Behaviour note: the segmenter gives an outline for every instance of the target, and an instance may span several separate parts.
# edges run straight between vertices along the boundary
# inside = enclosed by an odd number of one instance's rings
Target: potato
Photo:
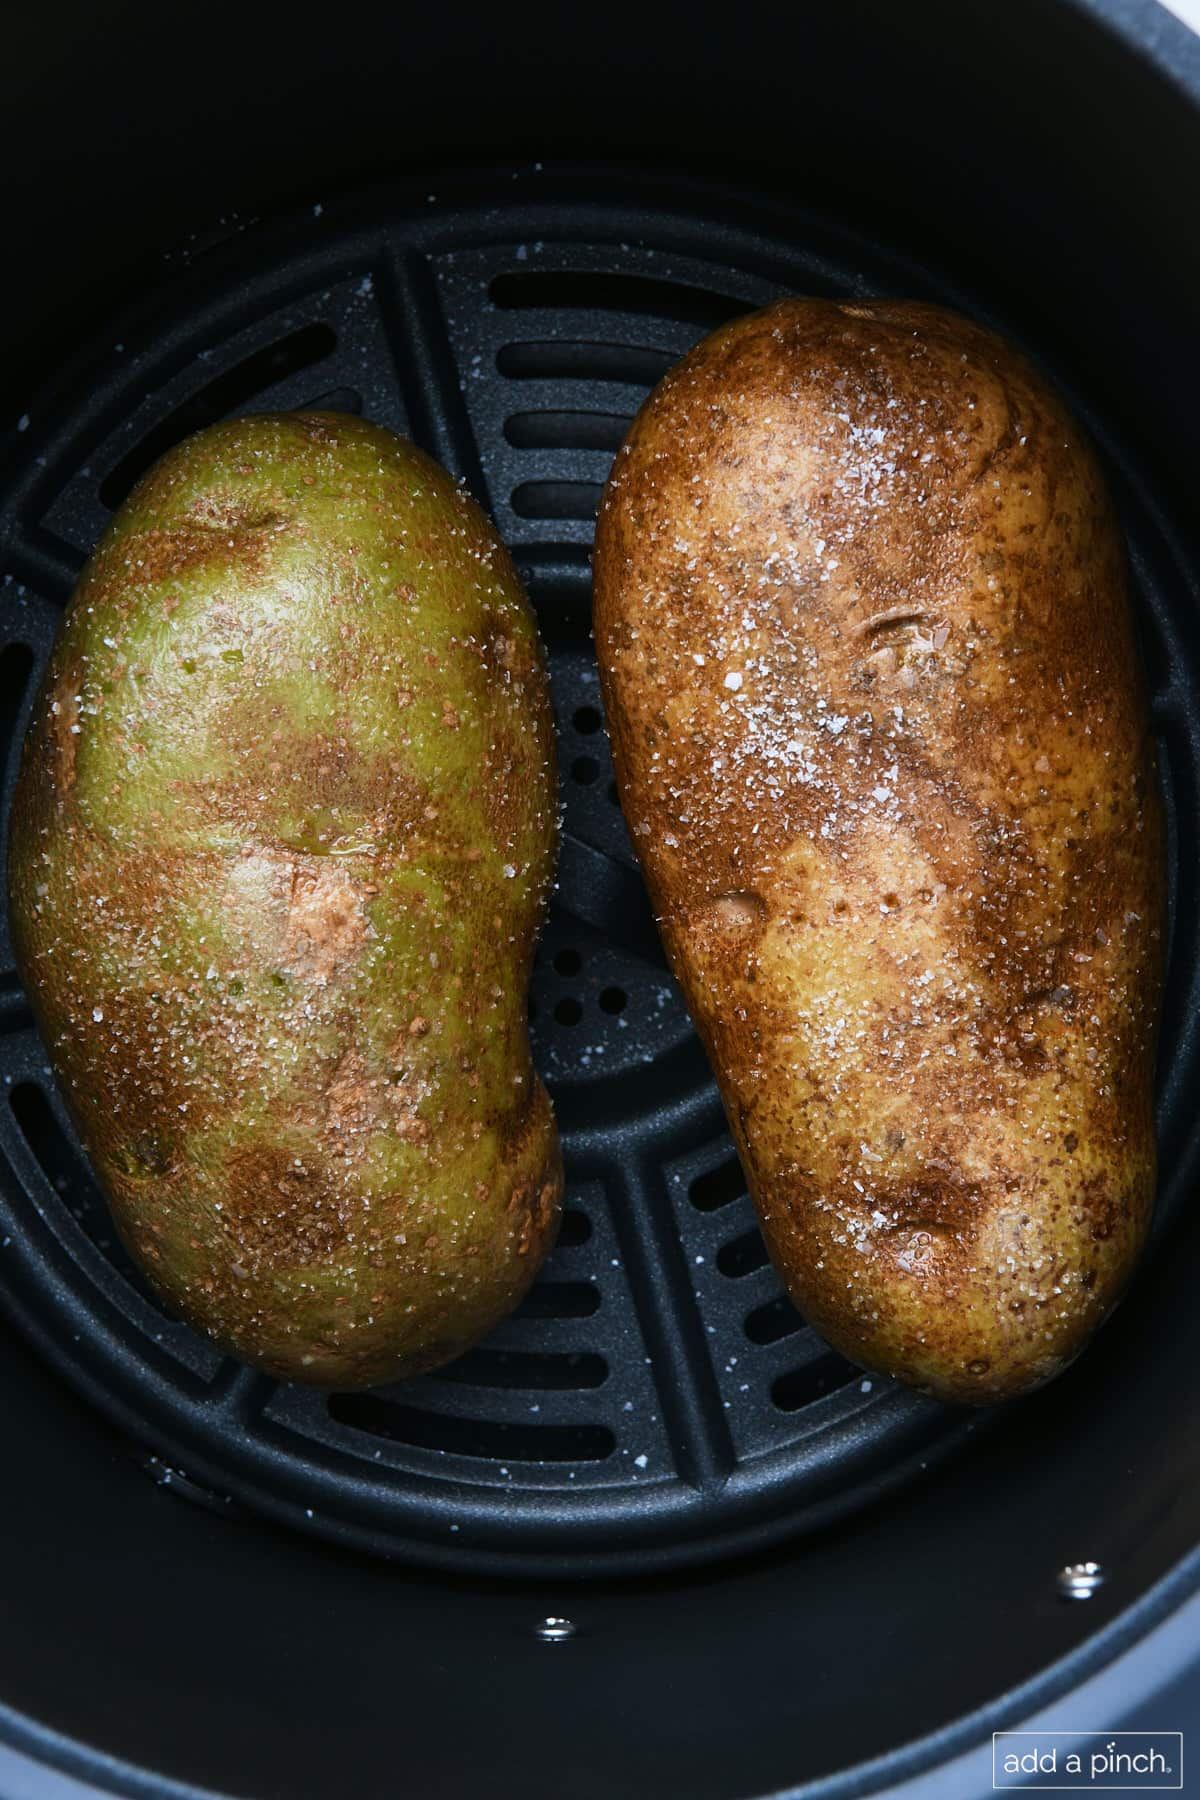
[[[73,596],[35,708],[14,802],[10,851],[12,916],[18,959],[62,1088],[124,1240],[166,1303],[227,1350],[276,1375],[342,1388],[387,1381],[448,1360],[486,1332],[525,1292],[555,1231],[562,1167],[549,1101],[531,1066],[525,1016],[532,947],[553,867],[556,802],[551,713],[535,625],[508,556],[476,505],[424,454],[389,432],[347,416],[315,412],[245,418],[198,433],[148,473],[109,527]]]
[[[1164,903],[1163,830],[1120,540],[1092,450],[1049,384],[1001,338],[933,305],[793,299],[726,326],[689,353],[647,401],[614,467],[601,510],[595,562],[595,628],[621,795],[674,968],[710,1054],[771,1253],[801,1311],[846,1356],[951,1402],[992,1402],[1037,1386],[1068,1364],[1121,1294],[1146,1233],[1155,1183],[1152,1089]]]

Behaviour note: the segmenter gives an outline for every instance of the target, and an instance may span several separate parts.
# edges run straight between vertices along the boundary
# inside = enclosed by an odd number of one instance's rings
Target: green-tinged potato
[[[600,516],[595,567],[595,627],[621,796],[675,969],[715,1067],[770,1250],[800,1309],[846,1356],[952,1401],[989,1402],[1038,1386],[1072,1360],[1119,1297],[1147,1232],[1155,1183],[1152,1089],[1165,887],[1160,813],[1120,537],[1092,450],[1050,385],[1002,339],[928,304],[789,300],[718,330],[672,370],[646,404],[615,464]]]
[[[533,619],[508,557],[479,509],[430,458],[389,432],[347,416],[315,412],[240,419],[193,436],[150,471],[112,522],[75,591],[36,704],[14,803],[10,850],[12,919],[19,964],[64,1093],[125,1241],[166,1303],[226,1349],[277,1375],[341,1388],[387,1381],[450,1359],[486,1332],[526,1291],[554,1234],[561,1189],[560,1153],[548,1099],[530,1064],[526,983],[554,855],[556,795],[548,690]]]

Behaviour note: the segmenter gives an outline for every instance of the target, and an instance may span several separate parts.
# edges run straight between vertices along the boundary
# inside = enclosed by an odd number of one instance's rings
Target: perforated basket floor
[[[589,633],[589,552],[600,486],[634,411],[669,364],[710,327],[781,292],[912,294],[980,308],[930,272],[811,218],[729,195],[525,169],[425,197],[308,210],[272,228],[237,229],[219,249],[164,261],[164,288],[17,429],[12,477],[0,493],[0,711],[8,796],[33,687],[85,554],[144,467],[184,433],[227,414],[313,404],[360,412],[412,436],[464,479],[495,518],[525,577],[550,649],[566,818],[557,895],[540,949],[530,1005],[535,1054],[555,1100],[566,1149],[568,1201],[560,1240],[527,1303],[482,1346],[440,1373],[369,1394],[323,1396],[256,1376],[162,1313],[123,1254],[65,1114],[0,935],[0,1298],[42,1350],[147,1452],[155,1478],[223,1511],[246,1507],[370,1550],[486,1572],[581,1574],[665,1566],[747,1547],[843,1513],[932,1461],[974,1423],[854,1368],[827,1348],[790,1305],[764,1250],[708,1068],[667,968],[617,804]],[[1174,937],[1161,1079],[1162,1223],[1193,1175],[1197,997],[1195,865],[1178,859],[1179,818],[1196,818],[1199,668],[1183,622],[1198,600],[1135,465],[1095,418],[1130,538],[1171,818]]]

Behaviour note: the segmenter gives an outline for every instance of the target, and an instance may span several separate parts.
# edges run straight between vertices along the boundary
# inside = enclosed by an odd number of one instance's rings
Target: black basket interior
[[[536,1059],[557,1105],[568,1169],[567,1206],[559,1241],[527,1302],[482,1345],[439,1373],[371,1393],[326,1396],[256,1376],[162,1313],[124,1254],[61,1104],[12,965],[6,926],[0,939],[0,1156],[0,1295],[43,1352],[141,1446],[155,1479],[223,1512],[246,1507],[362,1548],[482,1573],[591,1573],[663,1567],[747,1547],[841,1516],[942,1454],[981,1423],[862,1372],[831,1351],[792,1307],[766,1255],[709,1071],[666,963],[617,803],[590,636],[589,554],[600,487],[633,414],[667,366],[711,327],[782,292],[916,295],[988,312],[935,271],[805,214],[682,186],[670,201],[576,195],[532,169],[413,207],[377,200],[370,211],[313,207],[171,271],[155,306],[119,328],[24,428],[28,450],[0,499],[0,689],[7,803],[33,690],[82,560],[141,472],[185,433],[230,414],[311,405],[359,413],[411,435],[465,481],[495,519],[530,590],[550,655],[565,824],[556,896],[540,946],[529,1008]],[[1200,648],[1183,623],[1198,603],[1169,529],[1117,434],[1073,395],[1104,451],[1129,539],[1170,823],[1172,941],[1160,1081],[1160,1138],[1165,1179],[1156,1231],[1194,1178],[1198,976],[1196,864],[1179,853],[1178,819],[1198,814]]]

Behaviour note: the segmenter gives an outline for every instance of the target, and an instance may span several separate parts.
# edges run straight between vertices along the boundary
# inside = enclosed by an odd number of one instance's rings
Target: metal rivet
[[[1057,1587],[1060,1597],[1071,1600],[1084,1600],[1092,1598],[1106,1580],[1106,1570],[1099,1564],[1092,1560],[1065,1566],[1057,1575]]]
[[[567,1641],[574,1637],[577,1629],[574,1623],[568,1618],[556,1616],[547,1616],[534,1627],[535,1635],[543,1641],[554,1643]]]

